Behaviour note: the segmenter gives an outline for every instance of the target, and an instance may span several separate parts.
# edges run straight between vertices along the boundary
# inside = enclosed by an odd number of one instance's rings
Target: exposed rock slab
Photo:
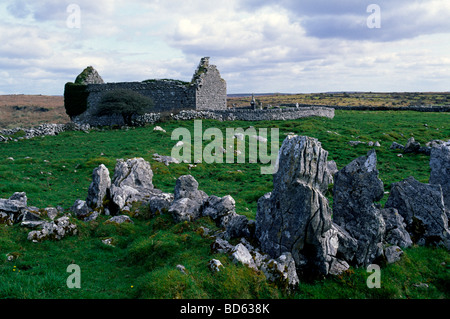
[[[421,183],[414,179],[414,177],[410,177],[402,181],[392,184],[391,193],[385,205],[386,208],[395,208],[404,219],[406,225],[406,229],[409,233],[414,243],[434,245],[443,245],[450,250],[450,233],[448,227],[448,219],[446,214],[441,186]]]
[[[353,262],[357,265],[367,266],[383,254],[382,246],[385,229],[385,224],[380,211],[374,204],[375,201],[379,201],[384,195],[383,184],[378,175],[378,171],[376,165],[377,160],[375,150],[370,150],[368,154],[353,161],[342,169],[334,176],[333,221],[348,232],[350,236],[356,239],[358,243],[358,247]]]
[[[262,251],[269,254],[273,258],[277,258],[286,252],[291,253],[297,268],[297,272],[319,274],[324,275],[328,274],[335,255],[330,250],[330,239],[333,234],[329,231],[332,225],[331,214],[326,197],[323,194],[327,189],[332,177],[327,168],[327,160],[328,152],[323,149],[320,142],[316,139],[304,136],[287,136],[280,149],[278,160],[278,170],[273,179],[274,188],[272,192],[265,195],[259,199],[256,220],[256,228],[255,235],[260,242]],[[335,243],[333,250],[337,250]]]

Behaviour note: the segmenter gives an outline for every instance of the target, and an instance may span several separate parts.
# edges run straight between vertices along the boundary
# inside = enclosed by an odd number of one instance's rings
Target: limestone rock
[[[207,198],[202,207],[202,216],[210,217],[216,224],[219,227],[226,228],[226,236],[228,239],[242,237],[250,237],[249,222],[246,216],[237,214],[235,211],[235,201],[229,194],[221,198],[214,195]]]
[[[193,176],[189,175],[183,175],[177,179],[174,191],[174,200],[169,208],[169,212],[173,215],[175,222],[186,221],[193,221],[201,216],[201,209],[204,202],[208,199],[208,195],[204,192],[198,189],[198,183]]]
[[[212,272],[220,272],[224,267],[220,260],[215,259],[211,259],[209,263],[209,267]]]
[[[125,215],[119,215],[111,218],[104,222],[107,223],[113,223],[117,224],[128,223],[134,223],[129,216]]]
[[[384,253],[388,264],[394,263],[400,260],[402,255],[403,255],[403,251],[400,247],[396,246],[390,246],[386,248]]]
[[[298,272],[310,272],[324,275],[328,273],[332,257],[327,250],[331,226],[331,212],[326,198],[323,194],[327,189],[332,177],[327,168],[327,160],[328,152],[321,148],[321,143],[316,139],[304,136],[287,136],[280,149],[278,160],[278,170],[273,179],[273,191],[261,197],[258,201],[255,236],[260,242],[262,251],[269,254],[273,258],[278,258],[282,253],[287,252],[291,253],[296,265]]]
[[[385,240],[388,244],[395,245],[406,248],[412,246],[412,241],[409,234],[406,229],[406,225],[402,216],[398,213],[397,209],[393,208],[383,208],[381,212],[386,225]]]
[[[111,213],[114,214],[121,210],[128,204],[146,199],[148,199],[151,195],[154,187],[152,182],[153,174],[150,164],[142,158],[133,158],[125,161],[121,159],[117,160],[112,184],[110,190],[110,195],[112,203],[110,206]]]
[[[175,158],[170,156],[166,156],[160,155],[156,153],[154,154],[153,155],[153,160],[163,163],[167,166],[168,166],[172,163],[176,164],[180,164],[180,162],[179,160]]]
[[[429,182],[431,184],[440,184],[442,189],[447,216],[450,220],[450,141],[448,142],[442,142],[441,144],[435,143],[431,151],[430,158],[430,166],[431,170]]]
[[[152,195],[148,201],[148,206],[151,214],[153,215],[162,214],[168,212],[171,205],[174,199],[174,195],[170,193],[166,193],[160,192],[162,193],[156,193]]]
[[[231,256],[233,260],[233,261],[241,263],[249,267],[250,268],[257,270],[257,267],[253,258],[246,246],[241,243],[239,243],[234,247],[233,252]]]
[[[22,192],[16,192],[8,199],[0,199],[0,224],[4,224],[11,225],[15,223],[19,222],[20,217],[22,212],[27,206],[27,198],[26,193]]]
[[[34,242],[40,242],[44,240],[60,240],[67,236],[71,235],[75,235],[77,233],[77,229],[76,225],[71,223],[68,216],[63,216],[51,222],[44,222],[42,225],[40,230],[35,230],[28,233],[27,239]]]
[[[89,216],[92,212],[92,211],[88,206],[86,202],[86,201],[78,199],[77,199],[73,205],[70,210],[74,213],[77,219],[83,220]]]
[[[380,211],[374,204],[375,201],[379,201],[384,195],[383,183],[378,176],[378,171],[375,166],[377,161],[375,150],[370,150],[368,154],[353,161],[336,174],[333,191],[334,196],[333,201],[333,221],[348,232],[350,236],[356,239],[358,243],[358,247],[355,255],[354,264],[366,266],[370,264],[377,258],[382,255],[382,243],[385,230],[385,224]]]
[[[232,245],[226,240],[222,238],[216,238],[216,240],[211,245],[211,252],[214,253],[220,253],[229,254],[233,250],[234,246]]]
[[[107,197],[109,190],[111,186],[111,181],[109,171],[105,165],[101,164],[101,165],[93,170],[92,177],[92,182],[88,190],[88,195],[86,199],[86,204],[93,209],[99,208],[103,206],[104,199]]]
[[[412,138],[409,138],[403,150],[403,153],[415,153],[419,152],[421,145],[420,147],[420,143],[415,141],[414,137],[410,137]]]
[[[206,200],[204,204],[202,215],[209,217],[216,222],[219,227],[223,227],[225,226],[222,220],[224,216],[236,211],[235,210],[235,200],[229,195],[225,196],[221,198],[214,195],[210,195]]]
[[[406,224],[406,229],[409,233],[414,243],[436,245],[442,244],[450,250],[450,232],[448,226],[448,219],[446,214],[441,186],[421,183],[414,179],[414,177],[409,177],[408,179],[392,184],[391,193],[385,205],[386,208],[393,208],[397,209],[399,214],[403,217]]]
[[[327,161],[327,169],[331,176],[334,176],[338,171],[337,165],[335,161]]]
[[[390,148],[390,149],[399,150],[404,150],[405,147],[401,144],[398,143],[394,141],[391,145]]]
[[[268,261],[264,262],[260,265],[261,270],[269,281],[274,282],[283,287],[290,288],[295,288],[299,283],[299,279],[296,270],[295,261],[290,253],[286,252],[276,259],[272,259]]]
[[[184,175],[179,177],[176,181],[174,192],[174,199],[175,201],[182,198],[189,198],[194,201],[203,203],[208,197],[206,193],[198,189],[199,184],[198,183],[193,176],[189,175]]]
[[[173,217],[176,222],[189,221],[193,221],[200,217],[201,202],[200,203],[189,198],[182,198],[173,202],[169,208],[169,212]]]
[[[226,237],[229,239],[243,237],[250,237],[251,233],[249,229],[249,221],[246,216],[238,214],[234,212],[227,217],[226,220],[225,226],[226,232]]]

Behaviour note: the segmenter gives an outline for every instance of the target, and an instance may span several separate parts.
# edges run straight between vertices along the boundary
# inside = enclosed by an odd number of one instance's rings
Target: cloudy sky
[[[339,91],[450,91],[450,1],[446,0],[277,0],[262,1],[252,0],[135,0],[2,0],[0,6],[0,94],[39,94],[62,95],[65,83],[74,79],[88,64],[94,66],[106,82],[140,81],[152,78],[172,78],[189,81],[201,57],[209,56],[211,63],[217,65],[228,86],[228,93],[255,93],[270,92],[301,93]]]

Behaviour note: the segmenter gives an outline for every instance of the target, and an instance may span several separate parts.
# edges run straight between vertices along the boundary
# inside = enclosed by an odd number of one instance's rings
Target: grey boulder
[[[327,190],[332,177],[327,168],[327,160],[328,152],[323,149],[320,142],[316,139],[304,136],[288,136],[284,141],[280,149],[278,159],[278,170],[273,179],[273,191],[265,195],[258,200],[255,235],[261,246],[261,250],[275,259],[285,252],[291,253],[296,265],[297,272],[319,275],[327,275],[330,269],[330,265],[335,257],[327,250],[330,246],[331,213],[326,197],[322,194]]]
[[[335,179],[333,191],[333,221],[338,225],[347,231],[349,235],[357,240],[358,246],[355,256],[354,263],[359,266],[366,266],[382,255],[383,251],[382,249],[383,237],[385,230],[385,223],[380,211],[374,204],[375,201],[379,201],[384,195],[383,183],[378,176],[378,171],[376,167],[377,160],[375,150],[370,150],[368,154],[353,161],[337,173],[334,177]]]
[[[414,177],[410,177],[402,181],[392,184],[391,192],[384,208],[395,208],[404,219],[406,226],[406,230],[409,232],[413,242],[422,245],[443,245],[450,250],[450,233],[448,227],[448,219],[446,214],[441,186],[421,183],[414,179]]]
[[[86,199],[87,205],[93,209],[99,208],[103,206],[103,203],[108,194],[109,190],[111,186],[111,181],[109,171],[105,165],[101,164],[101,165],[93,170],[92,177],[92,182],[88,190],[88,195]]]
[[[429,183],[441,185],[442,190],[443,194],[447,217],[450,218],[450,141],[448,142],[443,142],[440,144],[434,143],[431,151],[430,158],[430,167],[431,169]]]

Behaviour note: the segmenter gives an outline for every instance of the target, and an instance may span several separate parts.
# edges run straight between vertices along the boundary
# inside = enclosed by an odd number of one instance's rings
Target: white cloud
[[[138,81],[150,78],[177,78],[189,81],[200,58],[209,55],[212,63],[216,64],[227,82],[229,92],[307,92],[349,90],[446,90],[450,77],[450,62],[447,57],[450,47],[450,3],[443,0],[417,1],[378,1],[382,10],[382,29],[370,30],[365,26],[366,6],[374,1],[346,0],[340,1],[314,0],[296,1],[292,0],[268,1],[240,0],[220,1],[136,0],[97,1],[79,0],[49,0],[37,1],[11,0],[0,4],[0,69],[8,74],[0,83],[0,92],[62,94],[64,82],[72,81],[86,65],[93,65],[107,82]],[[66,26],[67,6],[71,3],[79,4],[81,12],[81,29],[71,29]]]

